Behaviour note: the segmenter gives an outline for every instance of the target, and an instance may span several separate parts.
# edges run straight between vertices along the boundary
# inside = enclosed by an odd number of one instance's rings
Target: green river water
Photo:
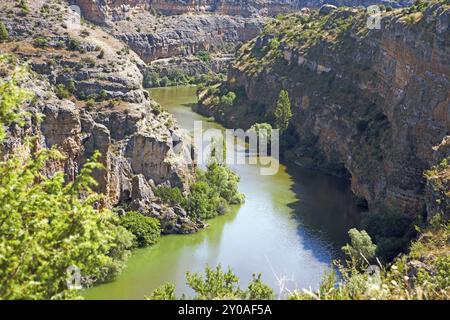
[[[215,266],[220,263],[224,267],[230,266],[240,279],[242,287],[246,285],[255,272],[262,273],[264,281],[270,285],[278,292],[276,276],[283,276],[288,279],[285,283],[289,289],[302,288],[317,288],[323,274],[330,266],[332,260],[340,256],[340,248],[347,240],[347,230],[358,223],[359,212],[353,202],[348,183],[339,179],[300,168],[287,168],[281,164],[278,174],[270,176],[259,175],[259,165],[247,165],[231,166],[241,178],[239,188],[246,198],[245,203],[227,214],[208,221],[209,227],[195,234],[163,236],[160,242],[155,246],[134,251],[121,275],[113,282],[100,285],[85,291],[84,296],[88,299],[142,299],[157,287],[167,282],[176,283],[178,293],[192,293],[185,285],[185,275],[186,271],[203,272],[205,265]],[[181,126],[192,132],[194,120],[204,120],[203,128],[222,128],[219,124],[209,121],[205,118],[191,111],[191,105],[196,102],[195,86],[151,89],[151,96],[162,105],[164,109],[174,114]]]

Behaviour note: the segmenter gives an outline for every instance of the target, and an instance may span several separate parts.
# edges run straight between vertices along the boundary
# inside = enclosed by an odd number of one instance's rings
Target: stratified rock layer
[[[140,70],[145,64],[135,53],[128,50],[124,44],[98,28],[69,24],[73,16],[69,10],[55,1],[34,1],[30,6],[30,13],[17,19],[19,8],[11,1],[0,4],[0,18],[9,30],[10,42],[0,43],[0,53],[11,52],[22,62],[27,61],[31,69],[27,77],[21,80],[21,85],[36,94],[33,101],[24,107],[32,114],[25,126],[11,125],[6,139],[0,147],[0,155],[4,158],[13,152],[31,152],[24,143],[27,136],[39,137],[33,149],[56,148],[65,156],[65,161],[49,161],[46,170],[49,175],[57,171],[64,171],[67,182],[73,180],[87,160],[98,150],[102,154],[99,160],[105,169],[95,171],[94,176],[98,183],[97,190],[105,195],[104,205],[110,207],[118,205],[131,206],[144,214],[159,217],[165,233],[184,233],[196,231],[202,224],[190,219],[182,209],[164,206],[150,188],[163,183],[187,191],[194,178],[195,164],[187,135],[177,124],[171,115],[161,111],[157,103],[151,100],[147,91],[142,88],[142,75]],[[43,121],[35,121],[38,114],[43,114]]]
[[[228,109],[211,107],[209,96],[204,96],[200,109],[204,113],[214,116],[229,126],[249,126],[256,122],[271,121],[280,89],[289,91],[293,115],[291,137],[294,145],[288,154],[290,159],[299,164],[349,176],[354,193],[367,200],[372,210],[396,210],[412,216],[424,213],[424,171],[436,163],[433,146],[440,144],[445,136],[450,134],[450,58],[449,5],[433,4],[421,12],[406,13],[398,10],[382,14],[381,29],[368,30],[366,26],[367,15],[355,9],[335,9],[328,14],[315,12],[293,15],[284,21],[274,22],[265,33],[240,50],[239,57],[229,74],[228,89],[238,92],[238,104]],[[275,50],[269,48],[279,44]]]

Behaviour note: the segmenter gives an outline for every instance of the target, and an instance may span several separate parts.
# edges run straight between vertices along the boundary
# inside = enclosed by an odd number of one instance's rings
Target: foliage
[[[176,187],[172,188],[168,186],[164,185],[163,185],[156,187],[155,192],[154,192],[156,196],[160,197],[163,202],[173,205],[179,205],[183,207],[186,205],[186,199],[179,188]]]
[[[44,149],[30,154],[24,152],[19,155],[11,155],[8,160],[0,162],[0,247],[0,299],[32,299],[79,298],[77,290],[69,290],[66,281],[68,277],[67,268],[75,265],[87,281],[105,281],[110,279],[121,270],[132,242],[132,235],[118,224],[118,218],[111,211],[101,207],[102,197],[91,189],[98,183],[91,177],[92,170],[102,169],[97,160],[100,153],[95,153],[91,160],[87,161],[73,182],[66,183],[62,171],[49,176],[43,174],[49,161],[56,162],[64,160],[64,156],[55,149]],[[15,66],[11,57],[0,56],[0,63],[9,65],[12,73],[9,80],[0,84],[0,126],[14,122],[21,124],[19,106],[31,94],[17,85],[18,80],[24,73],[23,68]],[[25,149],[31,148],[31,143],[25,143]]]
[[[18,5],[18,6],[20,9],[20,14],[24,16],[28,14],[30,11],[30,10],[26,1],[27,0],[19,0]]]
[[[351,260],[346,268],[338,263],[338,268],[343,280],[339,280],[334,272],[326,275],[319,289],[315,292],[306,290],[302,292],[296,291],[289,297],[293,299],[324,299],[328,300],[357,299],[386,299],[393,300],[416,299],[448,299],[450,295],[450,266],[449,243],[450,222],[443,219],[441,215],[437,215],[430,223],[417,240],[412,243],[409,254],[397,256],[389,267],[379,266],[379,271],[371,275],[360,265],[356,266]]]
[[[274,114],[275,120],[275,124],[276,128],[280,129],[281,132],[285,132],[288,127],[291,117],[292,119],[291,105],[288,92],[285,90],[281,90],[279,96],[278,100]]]
[[[42,48],[46,47],[48,43],[48,40],[45,38],[43,37],[39,37],[33,40],[33,44],[35,47]]]
[[[375,256],[377,246],[372,243],[372,240],[368,233],[364,230],[360,231],[354,228],[351,228],[348,233],[351,239],[351,244],[348,244],[342,247],[342,251],[354,262],[358,265],[362,264],[366,261],[372,260]]]
[[[4,139],[5,135],[5,130],[2,124],[7,125],[14,123],[23,124],[23,117],[27,114],[19,110],[19,105],[33,96],[32,93],[18,86],[18,81],[27,72],[25,67],[16,65],[14,58],[8,55],[0,55],[0,69],[4,70],[10,77],[8,81],[4,81],[0,80],[0,141]]]
[[[221,95],[220,102],[224,107],[232,107],[236,98],[236,94],[232,91],[229,91],[228,93],[222,96]]]
[[[75,51],[82,51],[81,42],[78,40],[77,39],[69,38],[66,45],[68,50]]]
[[[206,63],[210,63],[212,60],[211,54],[209,52],[205,51],[199,51],[194,55],[201,60]]]
[[[173,188],[166,186],[158,186],[155,191],[155,195],[159,197],[166,203],[173,205],[179,205],[185,209],[190,216],[200,219],[209,219],[226,213],[230,205],[243,203],[244,197],[238,190],[239,177],[225,165],[221,164],[214,157],[205,170],[197,169],[196,174],[196,180],[191,186],[189,192],[186,196],[182,194],[179,188]]]
[[[2,21],[0,21],[0,43],[8,40],[9,39],[9,35],[8,31],[6,27]]]
[[[252,300],[269,300],[274,299],[274,294],[272,289],[261,281],[261,275],[253,275],[253,279],[249,284],[247,289],[241,289],[238,285],[239,278],[229,268],[225,273],[219,264],[215,269],[206,266],[204,276],[196,273],[187,273],[186,278],[188,286],[195,292],[195,296],[188,298],[199,300],[229,300],[239,299]],[[146,298],[156,300],[172,300],[176,299],[174,293],[175,285],[167,284],[155,290],[152,294]]]
[[[263,136],[266,141],[269,142],[271,141],[272,127],[269,123],[254,123],[249,130],[252,131],[253,131],[259,136]]]
[[[145,216],[138,212],[132,211],[127,213],[120,218],[120,224],[135,236],[135,244],[139,247],[143,247],[155,244],[157,243],[160,237],[161,232],[160,223],[158,219],[150,217]]]
[[[239,177],[225,165],[219,164],[217,160],[213,159],[207,167],[207,171],[197,170],[196,181],[190,188],[190,193],[186,202],[186,208],[189,214],[200,219],[208,219],[225,213],[229,204],[238,204],[243,203],[244,199],[243,195],[239,193],[238,188]]]
[[[186,85],[191,84],[197,82],[195,78],[190,76],[186,74],[181,70],[177,69],[172,69],[167,72],[165,76],[161,78],[160,74],[156,72],[144,72],[143,86],[146,88],[162,87],[175,86]]]
[[[158,74],[154,72],[146,72],[145,74],[144,72],[143,85],[146,88],[159,87],[161,79],[160,80],[159,74]]]
[[[377,245],[377,250],[376,255],[386,261],[390,261],[400,252],[406,252],[411,240],[416,234],[414,227],[414,221],[410,218],[402,214],[386,212],[382,212],[380,213],[364,213],[362,216],[361,227],[364,229],[373,237],[374,241]]]
[[[56,94],[58,98],[62,99],[66,99],[70,97],[71,95],[71,94],[64,84],[58,84],[56,87]]]

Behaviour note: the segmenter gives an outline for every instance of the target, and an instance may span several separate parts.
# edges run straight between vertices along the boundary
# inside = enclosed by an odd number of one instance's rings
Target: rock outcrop
[[[29,13],[17,20],[19,10],[13,1],[1,3],[0,18],[9,31],[10,41],[0,44],[0,53],[12,52],[22,63],[26,60],[31,70],[21,85],[34,93],[35,97],[25,108],[31,115],[24,126],[12,125],[8,130],[8,136],[0,148],[0,153],[3,158],[16,151],[25,152],[30,147],[23,143],[28,135],[39,137],[32,149],[57,148],[65,156],[65,160],[48,162],[46,172],[50,175],[57,171],[64,171],[67,182],[73,180],[85,162],[98,150],[101,154],[99,160],[105,168],[94,172],[95,178],[98,183],[97,190],[105,195],[104,205],[110,207],[119,205],[129,207],[160,219],[165,233],[184,233],[197,231],[203,224],[193,220],[181,210],[162,205],[160,199],[154,196],[151,186],[163,184],[187,190],[194,179],[193,151],[186,134],[177,124],[171,115],[161,111],[157,104],[142,87],[142,75],[140,70],[145,63],[121,42],[98,28],[82,25],[68,27],[72,13],[58,2],[34,1]],[[36,121],[38,113],[44,116],[42,121]]]
[[[230,126],[248,127],[255,122],[272,121],[274,108],[281,88],[288,90],[294,116],[287,140],[291,142],[286,157],[302,165],[323,169],[331,173],[349,176],[355,194],[366,199],[371,210],[392,210],[414,216],[424,213],[425,178],[422,173],[436,163],[434,147],[450,134],[450,40],[449,21],[450,9],[448,5],[436,3],[422,9],[396,10],[382,14],[381,29],[368,29],[366,25],[367,15],[360,10],[340,8],[320,16],[316,11],[294,14],[284,21],[278,21],[265,28],[266,32],[241,49],[236,62],[229,72],[229,80],[219,91],[234,90],[238,95],[236,105],[228,109],[211,105],[210,96],[205,95],[199,108]]]

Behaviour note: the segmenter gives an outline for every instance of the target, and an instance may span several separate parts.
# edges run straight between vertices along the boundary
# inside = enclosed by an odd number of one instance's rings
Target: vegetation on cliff
[[[160,223],[158,219],[150,217],[145,216],[138,212],[132,211],[125,213],[120,219],[120,225],[122,226],[134,235],[134,240],[135,246],[139,247],[143,247],[151,245],[157,243],[160,237],[161,233]]]
[[[85,284],[95,281],[104,281],[113,278],[122,268],[133,240],[133,235],[119,225],[118,217],[109,210],[101,207],[102,197],[90,189],[98,183],[90,176],[94,170],[101,168],[97,160],[99,153],[94,154],[91,160],[87,161],[74,181],[66,183],[62,171],[50,176],[43,174],[47,161],[58,161],[65,158],[57,149],[32,151],[29,155],[25,149],[35,150],[37,137],[29,137],[22,153],[12,155],[7,160],[0,162],[0,263],[0,299],[34,299],[79,298],[77,290],[70,290],[66,282],[71,274],[66,273],[69,267],[76,267],[85,277]],[[15,65],[15,60],[9,56],[2,55],[0,59],[0,69],[7,74],[6,81],[0,81],[0,140],[4,137],[4,125],[23,125],[23,114],[20,109],[21,104],[32,97],[31,93],[19,87],[18,82],[24,73],[24,69]]]
[[[214,269],[207,266],[205,269],[205,275],[203,276],[197,273],[187,273],[186,278],[187,284],[196,294],[192,297],[187,297],[184,295],[180,297],[176,297],[175,292],[175,285],[168,283],[155,290],[146,298],[150,300],[169,300],[184,299],[207,300],[235,300],[239,299],[246,300],[269,300],[274,299],[274,294],[272,289],[261,281],[261,275],[253,275],[253,279],[248,285],[247,289],[240,288],[238,284],[239,280],[237,276],[230,269],[223,271],[220,265]]]
[[[342,248],[348,259],[343,263],[339,261],[335,262],[335,268],[325,274],[318,290],[314,291],[307,289],[283,292],[279,298],[286,298],[294,300],[365,300],[369,299],[392,300],[429,300],[440,299],[445,300],[450,297],[450,222],[445,220],[439,215],[432,219],[429,224],[421,233],[417,240],[412,243],[408,254],[400,255],[391,263],[387,265],[382,265],[375,255],[376,246],[366,232],[352,229],[349,233],[352,242]],[[188,273],[186,277],[188,285],[196,292],[194,299],[240,299],[257,300],[274,299],[273,291],[261,281],[261,275],[254,276],[246,292],[237,287],[238,279],[229,269],[226,273],[219,266],[214,270],[206,267],[204,279],[201,275]],[[148,299],[163,300],[185,299],[185,296],[176,297],[174,284],[166,284],[152,292]],[[339,271],[338,275],[335,269]]]
[[[205,170],[201,169],[197,169],[196,174],[196,181],[191,185],[188,195],[183,195],[178,187],[172,188],[165,186],[158,187],[155,193],[165,202],[172,205],[179,205],[185,209],[191,217],[199,219],[209,219],[225,213],[228,211],[230,205],[240,204],[244,202],[244,197],[238,190],[239,177],[230,169],[226,165],[220,164],[214,157]]]
[[[276,128],[283,132],[287,130],[290,121],[292,117],[291,106],[291,105],[288,92],[285,90],[281,90],[279,96],[276,107],[274,112],[275,124]]]

